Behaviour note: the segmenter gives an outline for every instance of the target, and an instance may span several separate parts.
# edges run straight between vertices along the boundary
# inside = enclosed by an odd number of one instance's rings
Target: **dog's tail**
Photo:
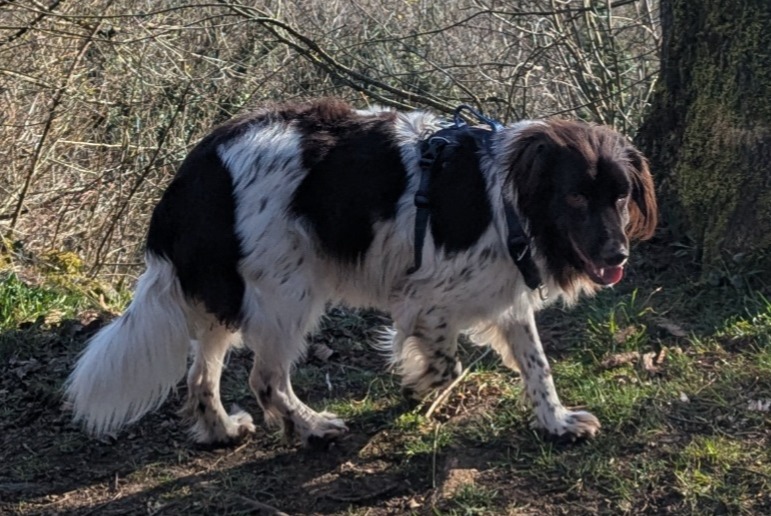
[[[135,421],[161,404],[185,374],[190,337],[186,313],[187,305],[172,263],[149,252],[146,258],[148,268],[140,278],[131,304],[124,314],[103,328],[90,340],[65,385],[65,397],[71,402],[75,420],[83,422],[90,433],[101,435],[116,431],[124,425]]]

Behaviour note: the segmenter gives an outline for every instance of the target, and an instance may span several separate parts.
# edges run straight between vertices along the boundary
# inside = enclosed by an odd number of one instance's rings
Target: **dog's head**
[[[550,272],[566,292],[585,290],[591,291],[601,286],[616,284],[621,280],[629,253],[629,239],[643,239],[651,237],[657,224],[657,208],[652,178],[645,158],[623,136],[609,128],[577,122],[552,120],[511,130],[514,137],[509,148],[509,182],[519,210],[526,220],[538,252],[545,260]]]

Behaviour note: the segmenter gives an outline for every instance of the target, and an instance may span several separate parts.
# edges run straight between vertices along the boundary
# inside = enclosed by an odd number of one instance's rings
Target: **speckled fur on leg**
[[[490,343],[501,356],[505,364],[519,370],[524,382],[524,389],[527,397],[533,406],[537,425],[554,436],[579,438],[594,437],[599,431],[601,425],[598,419],[587,411],[570,411],[563,406],[557,394],[550,368],[541,343],[533,314],[531,313],[524,321],[519,321],[504,315],[496,326],[489,330]]]
[[[289,372],[283,368],[277,368],[275,363],[267,367],[257,356],[249,380],[252,389],[265,414],[266,422],[273,425],[282,425],[287,440],[295,436],[299,437],[304,446],[317,447],[338,437],[348,431],[345,423],[334,414],[326,411],[320,413],[316,412],[299,400],[293,391]]]
[[[298,436],[305,446],[316,446],[333,439],[346,432],[347,428],[343,421],[333,414],[326,412],[318,413],[302,402],[293,391],[290,374],[293,365],[304,354],[307,344],[304,337],[315,325],[323,310],[325,304],[314,293],[313,283],[304,275],[304,269],[298,265],[288,273],[262,275],[259,281],[248,285],[247,296],[248,316],[243,329],[244,344],[255,352],[254,361],[249,380],[250,387],[263,410],[267,424],[282,426],[287,437]]]
[[[221,444],[225,445],[239,442],[255,430],[251,415],[236,408],[230,416],[225,410],[220,399],[220,380],[224,362],[228,349],[240,340],[239,335],[216,323],[212,323],[209,327],[200,332],[199,341],[194,344],[194,362],[188,373],[188,396],[185,406],[180,412],[186,417],[195,421],[190,430],[197,442],[204,444]]]
[[[437,313],[423,314],[423,316],[399,349],[398,371],[402,377],[402,390],[406,397],[420,400],[432,391],[448,384],[458,377],[462,369],[461,363],[457,360],[457,340],[459,332],[449,325],[447,318]]]

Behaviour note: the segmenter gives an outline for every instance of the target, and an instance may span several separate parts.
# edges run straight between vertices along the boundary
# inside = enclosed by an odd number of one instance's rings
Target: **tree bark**
[[[663,220],[678,240],[687,237],[697,245],[705,272],[721,264],[721,259],[739,254],[756,254],[771,250],[771,0],[661,0],[662,45],[660,78],[649,115],[640,130],[637,142],[649,157],[659,186]]]

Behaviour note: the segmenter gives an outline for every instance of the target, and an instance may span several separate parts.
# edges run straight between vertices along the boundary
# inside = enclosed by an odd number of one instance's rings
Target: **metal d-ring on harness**
[[[422,252],[431,209],[429,190],[431,179],[442,166],[443,158],[449,159],[444,150],[458,147],[461,134],[471,136],[476,142],[478,148],[489,150],[490,136],[504,127],[501,123],[485,116],[467,105],[460,105],[454,112],[453,125],[442,129],[421,141],[419,166],[421,173],[419,187],[414,198],[416,208],[415,231],[414,264],[408,271],[409,275],[416,272],[422,265]],[[532,290],[538,289],[541,297],[545,299],[545,290],[537,267],[532,256],[529,239],[519,218],[510,202],[504,199],[503,203],[508,233],[507,238],[507,246],[509,254],[523,275],[526,285]],[[469,126],[462,118],[463,111],[467,111],[479,121],[489,126],[491,130]]]

